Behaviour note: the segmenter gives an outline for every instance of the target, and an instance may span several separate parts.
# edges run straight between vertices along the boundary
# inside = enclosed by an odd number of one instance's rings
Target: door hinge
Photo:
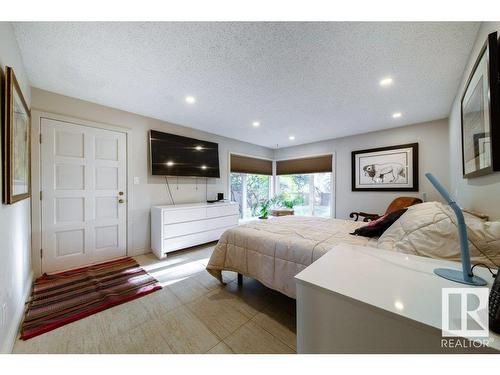
[[[43,258],[43,249],[40,249],[40,258]]]
[[[40,202],[42,199],[42,192],[41,190],[39,196],[40,194]]]
[[[42,135],[40,132],[39,137],[39,142],[41,145],[42,141]]]

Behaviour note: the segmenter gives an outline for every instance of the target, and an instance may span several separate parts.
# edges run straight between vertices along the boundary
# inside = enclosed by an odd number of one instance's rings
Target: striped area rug
[[[161,288],[156,279],[149,275],[133,258],[124,258],[117,260],[50,275],[45,274],[34,282],[33,289],[21,329],[21,339],[26,340],[111,307],[140,297],[153,292]]]

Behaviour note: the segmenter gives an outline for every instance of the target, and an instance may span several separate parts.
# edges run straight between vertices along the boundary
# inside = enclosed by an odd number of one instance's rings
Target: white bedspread
[[[258,280],[267,286],[293,298],[296,296],[294,276],[338,244],[343,243],[355,244],[365,246],[376,246],[377,238],[371,238],[349,235],[355,229],[367,223],[346,220],[293,216],[286,216],[267,220],[258,220],[227,230],[221,237],[207,265],[207,271],[222,281],[221,270],[228,270],[235,271]]]

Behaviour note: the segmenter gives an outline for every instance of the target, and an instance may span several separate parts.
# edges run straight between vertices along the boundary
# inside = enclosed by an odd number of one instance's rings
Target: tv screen
[[[151,170],[153,175],[174,176],[211,177],[220,178],[219,166],[218,145],[219,144],[152,130],[150,130]]]

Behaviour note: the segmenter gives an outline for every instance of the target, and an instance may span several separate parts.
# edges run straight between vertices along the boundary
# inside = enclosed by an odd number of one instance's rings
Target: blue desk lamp
[[[467,231],[463,214],[459,206],[445,189],[431,173],[424,174],[427,178],[446,201],[453,210],[457,218],[457,224],[459,232],[459,236],[461,252],[462,271],[445,268],[437,268],[433,270],[435,274],[446,279],[457,282],[470,285],[483,286],[487,284],[485,280],[477,276],[472,276],[470,259],[468,242]]]

